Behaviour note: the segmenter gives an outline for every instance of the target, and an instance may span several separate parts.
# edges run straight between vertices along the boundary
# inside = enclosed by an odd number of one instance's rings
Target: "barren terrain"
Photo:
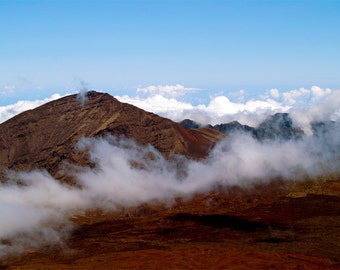
[[[145,204],[138,207],[107,213],[99,211],[72,217],[77,226],[65,246],[59,247],[47,247],[37,250],[27,250],[24,255],[10,257],[1,261],[1,269],[340,269],[340,182],[338,178],[324,180],[286,183],[277,181],[264,185],[258,185],[246,190],[236,187],[215,190],[208,194],[199,194],[187,201],[178,198],[172,205],[161,205]]]

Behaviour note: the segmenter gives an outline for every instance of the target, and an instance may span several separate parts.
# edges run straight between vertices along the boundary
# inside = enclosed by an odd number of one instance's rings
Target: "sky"
[[[340,89],[340,2],[336,0],[267,1],[263,0],[192,0],[174,1],[136,0],[113,1],[105,0],[94,1],[58,0],[0,0],[0,122],[23,110],[64,95],[90,89],[107,92],[128,102],[139,105],[152,111],[159,112],[161,106],[174,108],[182,104],[185,108],[210,105],[248,108],[249,102],[262,102],[261,108],[286,110],[294,104],[313,101],[318,97]]]

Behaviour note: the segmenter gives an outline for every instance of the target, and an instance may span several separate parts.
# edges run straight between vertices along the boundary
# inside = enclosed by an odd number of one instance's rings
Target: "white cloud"
[[[169,118],[175,121],[180,121],[186,118],[188,118],[203,124],[217,124],[238,120],[244,124],[255,125],[259,124],[266,116],[273,113],[286,111],[291,107],[285,106],[273,100],[268,98],[264,100],[250,100],[244,103],[239,103],[231,102],[228,97],[222,95],[218,96],[212,97],[208,105],[200,104],[195,106],[189,103],[180,101],[173,98],[168,98],[158,94],[146,98],[123,96],[115,96],[122,102],[132,104],[147,111],[153,112],[161,116]]]
[[[120,97],[116,95],[116,98],[123,102],[131,104],[140,108],[144,110],[158,114],[161,116],[166,117],[172,119],[180,119],[182,116],[184,111],[194,109],[194,106],[189,103],[182,102],[177,100],[173,98],[168,98],[158,94],[145,98],[136,97],[132,98],[126,95]]]
[[[141,92],[147,94],[154,95],[158,95],[158,94],[162,95],[166,97],[174,97],[172,98],[178,97],[190,92],[194,92],[198,90],[197,88],[192,88],[184,87],[184,86],[180,84],[175,84],[177,85],[152,85],[147,87],[141,88],[143,87],[137,88],[137,92]]]
[[[305,98],[310,95],[310,90],[303,88],[301,88],[297,90],[293,90],[282,93],[284,103],[288,105],[292,105],[296,103],[297,101],[297,99],[304,98]]]
[[[324,89],[314,85],[311,89],[302,88],[281,92],[275,88],[269,90],[269,94],[261,96],[257,99],[254,98],[249,100],[233,102],[225,95],[219,95],[210,97],[210,102],[206,104],[202,104],[194,105],[188,102],[178,100],[178,98],[168,97],[159,93],[155,94],[157,91],[153,92],[145,97],[116,96],[120,101],[132,104],[145,110],[150,111],[173,120],[178,121],[188,118],[203,124],[216,124],[225,123],[236,120],[245,125],[256,126],[268,116],[280,112],[290,112],[300,118],[295,120],[303,125],[304,129],[308,131],[308,126],[310,122],[320,119],[336,119],[339,112],[339,106],[337,102],[338,90],[334,95],[332,90],[328,88]],[[330,96],[332,96],[332,100],[328,100]],[[304,112],[303,114],[296,112]],[[326,104],[333,104],[331,106]]]
[[[324,91],[323,98],[317,102],[313,102],[302,107],[292,108],[290,111],[292,117],[295,123],[303,129],[307,134],[311,134],[311,130],[310,123],[313,121],[325,121],[323,120],[340,121],[340,90],[335,90],[333,91]]]
[[[7,85],[3,87],[5,90],[12,92],[16,89],[16,87],[12,85]]]
[[[277,98],[276,99],[280,97],[280,93],[278,89],[274,88],[270,90],[270,94],[273,98]]]
[[[283,98],[282,102],[289,106],[293,105],[297,103],[301,104],[312,101],[316,101],[325,96],[330,94],[333,91],[329,88],[323,89],[318,86],[312,86],[311,89],[301,88],[288,91],[282,93]],[[269,92],[274,96],[276,91],[272,91],[273,89]]]
[[[15,89],[16,89],[16,87],[12,85],[6,85],[2,87],[4,88],[3,89],[0,93],[2,95],[8,95],[13,94]]]
[[[37,100],[33,101],[23,100],[18,101],[14,104],[4,106],[0,106],[0,123],[1,123],[18,114],[22,112],[27,110],[32,109],[50,101],[60,98],[61,98],[61,95],[57,94],[53,94],[51,97],[43,99],[44,100]]]
[[[317,86],[312,86],[311,91],[313,95],[313,96],[320,97],[325,96],[323,95],[329,94],[331,93],[331,89],[328,88],[324,89],[323,89]]]
[[[79,82],[78,91],[78,96],[77,96],[80,100],[83,105],[87,98],[86,96],[86,92],[90,91],[89,90],[89,83],[86,82],[82,80]]]
[[[339,91],[333,91],[328,88],[323,89],[315,85],[311,89],[301,88],[288,91],[282,92],[275,88],[271,89],[268,93],[256,99],[232,101],[226,96],[221,94],[210,97],[210,102],[193,105],[190,101],[190,95],[187,95],[185,100],[180,98],[180,93],[188,93],[195,88],[186,88],[181,85],[175,85],[173,86],[152,86],[137,89],[136,94],[143,93],[143,96],[130,96],[126,95],[120,96],[115,96],[122,102],[129,103],[147,111],[149,111],[178,122],[184,119],[188,118],[203,124],[217,124],[235,121],[255,127],[269,115],[279,112],[291,112],[294,116],[300,118],[295,120],[304,126],[304,130],[308,131],[308,126],[311,121],[319,119],[338,119],[339,111],[338,95]],[[31,109],[49,101],[61,97],[56,93],[54,96],[43,100],[31,101],[19,101],[12,105],[0,107],[0,123],[19,113],[25,110]],[[244,94],[244,89],[239,93]]]

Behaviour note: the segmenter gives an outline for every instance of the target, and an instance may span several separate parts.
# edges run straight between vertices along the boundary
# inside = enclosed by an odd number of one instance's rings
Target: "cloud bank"
[[[323,89],[314,85],[311,89],[301,88],[283,92],[277,89],[271,89],[256,99],[245,100],[242,102],[233,102],[225,95],[212,96],[207,104],[202,104],[194,105],[177,96],[177,98],[162,95],[157,91],[147,91],[148,95],[145,97],[138,96],[132,97],[126,95],[122,96],[116,96],[120,101],[132,104],[145,110],[150,111],[178,122],[184,119],[191,119],[203,125],[210,124],[214,125],[234,121],[238,121],[242,124],[246,124],[255,127],[259,125],[265,118],[279,112],[287,112],[292,115],[294,122],[298,123],[305,132],[310,133],[310,129],[309,122],[314,121],[328,120],[337,121],[340,119],[340,111],[339,107],[340,101],[340,90]],[[159,89],[161,86],[150,86],[146,89]],[[244,90],[239,93],[244,95]]]
[[[223,95],[218,95],[210,96],[209,102],[195,104],[191,101],[199,96],[204,95],[205,91],[197,88],[188,87],[178,84],[176,85],[152,85],[145,87],[140,87],[136,89],[135,95],[130,95],[114,96],[122,102],[129,103],[143,109],[178,122],[184,119],[191,119],[203,125],[208,124],[212,125],[231,122],[236,120],[243,124],[256,127],[268,116],[280,112],[289,112],[293,118],[294,122],[298,123],[304,130],[305,132],[310,133],[309,123],[312,121],[329,120],[338,121],[340,117],[340,90],[324,89],[314,85],[310,89],[302,88],[285,91],[281,91],[275,88],[269,90],[257,97],[245,100],[244,96],[246,91],[242,89],[238,94],[237,101],[231,101],[230,97]],[[0,107],[0,123],[23,111],[36,107],[54,99],[61,97],[58,93],[44,100],[30,101],[19,101],[15,104]],[[77,91],[81,101],[85,102],[85,93],[88,89],[88,83],[81,81]]]

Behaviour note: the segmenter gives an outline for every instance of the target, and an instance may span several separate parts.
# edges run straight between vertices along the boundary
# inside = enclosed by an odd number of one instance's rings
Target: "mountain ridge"
[[[233,121],[228,123],[224,123],[213,125],[210,124],[206,125],[202,125],[190,119],[185,119],[178,123],[187,128],[198,129],[203,127],[219,131],[227,136],[228,136],[235,132],[249,134],[255,139],[260,141],[269,140],[277,140],[281,141],[296,140],[302,139],[306,135],[304,131],[299,127],[294,124],[292,119],[289,113],[276,113],[276,114],[268,116],[265,120],[260,123],[258,127],[254,127],[246,125],[241,124],[237,121]],[[311,123],[312,135],[315,136],[329,132],[332,129],[340,127],[337,122],[329,121],[315,121]]]

